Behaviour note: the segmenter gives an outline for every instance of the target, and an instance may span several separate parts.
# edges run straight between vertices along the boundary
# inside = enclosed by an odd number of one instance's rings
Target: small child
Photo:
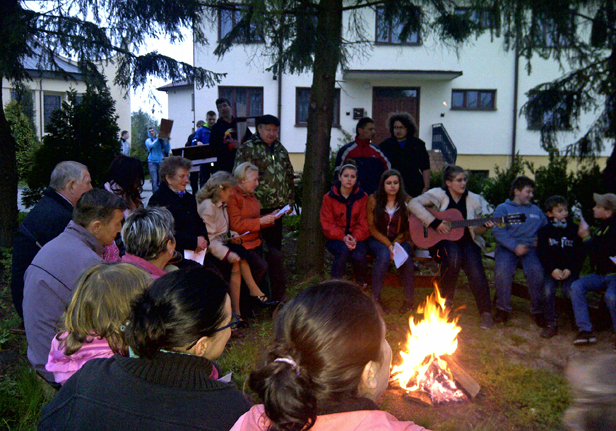
[[[576,322],[579,332],[573,342],[574,345],[582,345],[596,342],[596,338],[593,333],[585,294],[589,291],[598,291],[605,290],[605,301],[611,316],[613,327],[616,331],[616,264],[613,259],[616,255],[616,195],[611,193],[601,195],[595,193],[593,196],[596,204],[593,208],[593,214],[598,223],[597,229],[591,236],[588,224],[582,219],[578,233],[583,240],[583,245],[590,257],[590,262],[594,273],[583,277],[573,283],[571,287],[571,298]]]
[[[542,296],[544,272],[536,252],[537,231],[547,224],[547,218],[540,208],[532,203],[535,184],[529,177],[519,176],[512,182],[511,197],[497,207],[493,215],[495,217],[501,217],[516,213],[522,213],[527,217],[524,223],[493,228],[493,234],[497,242],[494,271],[496,295],[496,312],[493,320],[498,323],[507,321],[512,308],[510,304],[511,291],[514,275],[520,261],[528,284],[531,306],[531,314],[537,325],[543,328],[545,324],[545,319],[543,313],[543,300]]]
[[[62,321],[60,331],[52,341],[51,348],[45,369],[54,374],[55,382],[62,385],[90,359],[112,357],[115,353],[127,355],[120,328],[129,317],[131,301],[145,290],[152,283],[152,278],[145,271],[134,265],[126,263],[103,263],[86,270],[79,279],[74,294]]]
[[[549,223],[538,231],[537,251],[545,272],[544,285],[544,314],[546,322],[546,326],[539,335],[548,339],[558,334],[555,298],[557,286],[561,282],[564,296],[570,301],[571,284],[578,279],[584,255],[581,240],[578,236],[578,225],[574,223],[569,214],[566,198],[556,195],[545,200],[545,208]]]

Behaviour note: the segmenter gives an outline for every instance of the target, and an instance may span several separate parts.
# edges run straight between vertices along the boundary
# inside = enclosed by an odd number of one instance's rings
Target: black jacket
[[[73,205],[50,187],[44,190],[43,197],[29,212],[19,227],[14,239],[12,263],[11,290],[15,307],[19,315],[23,317],[22,307],[24,283],[24,273],[40,249],[47,243],[62,233],[72,218]]]
[[[153,206],[164,206],[172,213],[175,223],[176,250],[182,254],[184,250],[195,250],[197,246],[197,240],[198,236],[203,236],[209,241],[207,230],[205,224],[198,213],[196,201],[194,196],[187,192],[181,197],[176,193],[170,189],[166,183],[161,183],[159,189],[153,194],[148,203],[148,207]]]
[[[164,430],[173,431],[196,430],[213,430],[228,431],[242,414],[251,407],[244,396],[234,385],[211,379],[212,363],[205,358],[189,355],[161,352],[152,360],[125,357],[116,355],[108,359],[92,359],[68,380],[56,396],[43,408],[38,430]]]
[[[401,174],[404,184],[406,192],[412,197],[416,197],[423,193],[424,184],[422,172],[430,169],[430,162],[425,143],[421,139],[414,137],[408,137],[405,145],[402,148],[395,137],[390,137],[379,144],[379,147],[389,160],[393,169],[398,170]]]
[[[616,274],[616,264],[611,261],[610,257],[616,256],[616,216],[613,216],[608,219],[602,220],[594,234],[584,239],[583,244],[590,257],[592,269],[599,275]]]
[[[578,229],[578,225],[574,223],[571,217],[567,217],[567,227],[555,227],[553,223],[554,219],[550,218],[548,224],[539,230],[538,235],[537,253],[544,269],[546,276],[550,276],[554,269],[568,269],[574,274],[578,274],[584,261],[585,255],[581,240],[577,234]]]
[[[228,143],[229,138],[238,139],[237,130],[237,119],[234,117],[230,123],[221,118],[220,117],[213,127],[212,126],[209,144],[213,147],[213,150],[217,156],[216,171],[223,170],[232,173],[235,161],[237,149],[230,149]],[[252,136],[252,133],[247,127],[244,142]]]

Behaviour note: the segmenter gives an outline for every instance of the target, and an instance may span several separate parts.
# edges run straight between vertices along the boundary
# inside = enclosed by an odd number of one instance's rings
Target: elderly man
[[[45,370],[52,339],[56,335],[55,326],[71,299],[75,283],[83,271],[103,261],[102,256],[105,246],[111,245],[122,226],[123,212],[126,208],[125,202],[111,192],[99,189],[93,189],[83,194],[76,204],[72,220],[60,235],[45,245],[36,256],[25,273],[24,299],[23,304],[24,320],[28,345],[27,357],[39,374],[49,382],[54,382],[53,375]]]
[[[278,133],[280,125],[279,119],[272,115],[263,115],[257,119],[257,134],[241,146],[236,155],[235,168],[246,161],[255,165],[259,170],[259,185],[256,189],[255,195],[261,206],[261,215],[270,214],[288,205],[294,205],[294,171],[287,151],[278,139]],[[278,217],[273,226],[262,230],[262,235],[268,245],[280,250],[282,245],[282,218]]]
[[[92,188],[90,175],[86,166],[74,161],[64,161],[56,165],[51,175],[49,187],[44,190],[42,199],[32,208],[19,227],[14,240],[12,263],[11,289],[14,306],[19,316],[23,319],[22,304],[23,300],[24,276],[26,270],[38,252],[44,245],[62,233],[72,218],[73,208],[81,196]],[[12,333],[24,333],[23,323],[21,327],[13,328]]]

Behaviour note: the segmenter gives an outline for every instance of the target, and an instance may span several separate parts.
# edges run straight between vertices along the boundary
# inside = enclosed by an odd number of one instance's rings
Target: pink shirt
[[[91,342],[83,344],[79,350],[70,356],[65,356],[62,342],[58,341],[57,337],[53,337],[47,363],[45,369],[53,374],[56,382],[62,385],[89,360],[97,358],[108,358],[113,357],[114,353],[109,346],[107,340],[94,337]],[[63,338],[67,333],[62,333]]]
[[[127,253],[122,257],[121,261],[124,263],[130,263],[140,267],[148,272],[154,280],[155,280],[166,274],[167,272],[159,268],[153,264],[144,259]]]

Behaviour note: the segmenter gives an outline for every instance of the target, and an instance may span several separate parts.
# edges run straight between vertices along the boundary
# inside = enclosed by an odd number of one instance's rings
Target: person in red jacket
[[[326,247],[334,257],[331,272],[331,278],[337,279],[343,277],[348,260],[351,259],[357,283],[364,285],[366,281],[366,254],[367,246],[366,241],[369,236],[366,208],[368,196],[357,184],[357,166],[351,162],[340,167],[338,179],[330,191],[324,196],[320,213],[320,219],[324,235],[328,239]]]

